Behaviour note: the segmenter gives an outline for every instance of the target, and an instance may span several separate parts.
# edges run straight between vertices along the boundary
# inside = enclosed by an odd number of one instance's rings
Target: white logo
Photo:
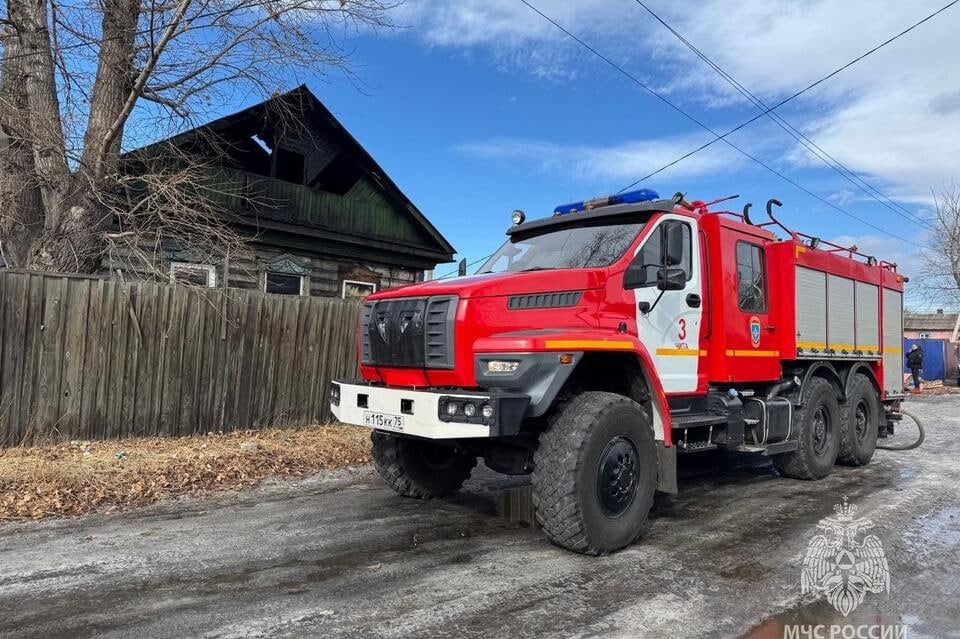
[[[854,519],[856,506],[848,503],[845,495],[842,502],[833,507],[836,514],[820,521],[816,526],[822,532],[811,539],[804,558],[801,576],[801,589],[803,594],[824,595],[837,611],[846,616],[862,603],[867,593],[890,592],[890,573],[887,561],[879,538],[871,534],[858,539],[859,534],[875,525],[867,518]]]

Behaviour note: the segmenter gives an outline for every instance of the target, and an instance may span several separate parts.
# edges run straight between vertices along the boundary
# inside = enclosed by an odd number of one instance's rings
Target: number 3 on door
[[[686,339],[687,332],[686,331],[686,320],[682,317],[679,321],[679,328],[678,339],[682,341],[682,340]]]

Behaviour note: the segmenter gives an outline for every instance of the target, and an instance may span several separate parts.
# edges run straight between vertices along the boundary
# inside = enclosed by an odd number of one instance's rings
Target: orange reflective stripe
[[[727,350],[725,355],[732,357],[779,357],[779,351],[773,350]]]
[[[614,350],[633,349],[633,342],[629,341],[581,340],[545,340],[545,347],[549,349],[595,350]]]

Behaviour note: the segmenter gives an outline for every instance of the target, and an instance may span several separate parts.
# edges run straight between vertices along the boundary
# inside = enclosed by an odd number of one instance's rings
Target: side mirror
[[[683,290],[686,285],[686,274],[683,268],[664,267],[659,270],[657,276],[657,289],[664,291]]]
[[[665,262],[664,266],[669,267],[681,265],[683,260],[684,244],[684,226],[679,223],[668,223],[665,227]]]
[[[649,284],[647,277],[647,270],[648,266],[639,262],[635,262],[630,264],[624,274],[624,280],[623,287],[626,289],[634,289],[643,287]]]

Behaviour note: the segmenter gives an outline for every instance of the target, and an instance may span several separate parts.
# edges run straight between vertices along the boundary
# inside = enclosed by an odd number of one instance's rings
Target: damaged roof
[[[286,132],[303,131],[303,122],[315,123],[322,131],[322,140],[311,140],[318,145],[331,140],[336,147],[330,154],[331,158],[315,177],[319,184],[305,183],[321,196],[328,196],[332,189],[323,187],[339,179],[345,183],[356,176],[365,178],[365,184],[360,186],[380,192],[376,195],[391,203],[398,216],[406,216],[407,220],[394,222],[407,228],[407,236],[415,229],[421,246],[397,246],[433,258],[436,263],[452,261],[455,249],[419,209],[393,181],[368,152],[304,84],[295,89],[174,136],[124,154],[125,159],[136,161],[167,153],[172,148],[178,148],[190,155],[203,147],[216,149],[216,157],[228,165],[245,171],[249,168],[238,163],[269,165],[272,145]],[[378,235],[360,227],[354,228],[351,221],[368,214],[359,208],[344,205],[344,211],[333,211],[338,201],[328,197],[325,201],[314,204],[323,211],[323,221],[319,225],[355,234],[358,242]],[[349,158],[346,177],[333,160],[341,157]],[[379,228],[390,227],[391,220],[366,221],[366,227],[373,223]],[[299,218],[295,223],[310,224]]]

